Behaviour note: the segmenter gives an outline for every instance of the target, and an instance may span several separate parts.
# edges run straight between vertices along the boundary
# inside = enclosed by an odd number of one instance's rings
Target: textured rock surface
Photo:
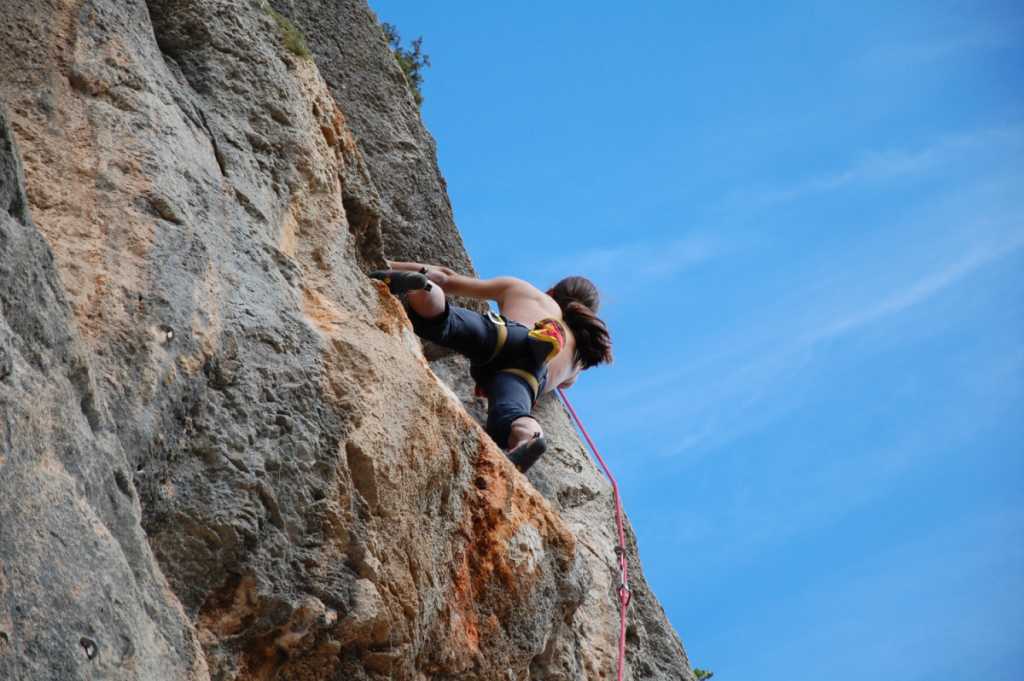
[[[0,33],[0,303],[0,679],[610,679],[616,632],[610,494],[554,403],[543,416],[557,446],[527,479],[512,469],[459,402],[478,412],[457,357],[427,363],[399,305],[361,273],[385,255],[430,259],[472,272],[454,224],[433,148],[370,10],[360,1],[274,3],[306,33],[314,60],[291,53],[267,4],[236,0],[2,0]],[[630,678],[690,679],[683,649],[639,575],[635,546],[631,546],[637,590],[631,616]]]
[[[409,259],[447,265],[465,273],[472,273],[473,269],[455,225],[444,181],[437,166],[435,142],[423,125],[403,74],[388,49],[377,19],[365,2],[350,0],[273,0],[274,6],[293,20],[307,38],[315,60],[333,95],[344,112],[381,196],[381,226],[385,253],[394,259]]]
[[[93,365],[75,330],[51,252],[32,222],[23,191],[21,174],[7,119],[0,113],[0,306],[0,530],[0,679],[70,679],[92,674],[97,678],[201,679],[209,677],[191,625],[155,563],[141,527],[139,498],[131,483],[130,463],[100,399]]]

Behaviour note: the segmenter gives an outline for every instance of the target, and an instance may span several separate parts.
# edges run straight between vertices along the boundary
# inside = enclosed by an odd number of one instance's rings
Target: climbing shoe
[[[391,293],[397,295],[416,290],[430,291],[433,285],[424,273],[394,270],[371,271],[368,276],[382,281],[387,284]]]
[[[538,434],[526,442],[521,444],[507,453],[508,458],[521,472],[526,473],[529,468],[533,465],[546,450],[546,443],[544,437]]]

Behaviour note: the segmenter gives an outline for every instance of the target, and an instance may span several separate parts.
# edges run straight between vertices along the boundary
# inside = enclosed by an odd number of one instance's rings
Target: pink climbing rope
[[[626,615],[631,596],[628,584],[628,566],[625,547],[626,546],[622,507],[617,484],[615,479],[564,392],[560,387],[558,393],[564,405],[589,446],[611,484],[615,503],[618,544],[615,548],[620,570],[620,583],[618,589],[618,594],[620,605],[620,630],[618,651],[617,674],[618,681],[623,681],[625,661],[626,629]]]

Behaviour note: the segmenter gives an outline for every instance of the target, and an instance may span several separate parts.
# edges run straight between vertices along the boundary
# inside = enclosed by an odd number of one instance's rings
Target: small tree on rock
[[[423,99],[421,89],[423,78],[422,70],[430,66],[430,57],[422,51],[422,36],[412,41],[409,48],[402,47],[401,38],[396,27],[388,23],[383,23],[382,26],[386,40],[394,55],[408,83],[417,106],[421,106]]]

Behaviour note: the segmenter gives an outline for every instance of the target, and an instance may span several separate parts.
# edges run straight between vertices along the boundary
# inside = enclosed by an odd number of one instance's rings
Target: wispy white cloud
[[[668,427],[672,433],[670,437],[659,438],[644,452],[649,456],[681,462],[691,466],[716,453],[723,445],[772,423],[797,407],[804,400],[808,384],[806,380],[815,358],[813,349],[807,346],[784,342],[764,343],[762,339],[722,339],[723,346],[714,359],[666,369],[644,381],[631,382],[609,398],[608,405],[615,415],[616,428],[651,434],[651,428]]]
[[[692,465],[724,445],[761,428],[798,408],[805,400],[831,351],[828,342],[899,316],[966,282],[972,274],[1024,250],[1024,215],[1019,226],[1004,222],[993,226],[981,222],[961,231],[978,236],[958,238],[938,247],[945,253],[918,275],[908,277],[903,271],[914,269],[902,257],[881,263],[890,284],[883,287],[853,270],[856,275],[830,285],[820,302],[804,310],[805,301],[799,297],[779,303],[765,314],[773,323],[759,327],[751,326],[729,337],[714,339],[706,355],[631,384],[615,395],[617,421],[622,427],[649,428],[650,424],[665,421],[680,424],[677,435],[667,441],[657,455],[674,458],[683,457]]]
[[[933,172],[947,172],[954,160],[974,151],[1013,146],[1024,146],[1024,125],[1015,125],[944,136],[918,148],[898,148],[866,151],[845,168],[802,179],[789,184],[744,191],[734,200],[763,206],[790,202],[820,194],[859,186],[893,181],[897,179],[923,176]]]
[[[1008,153],[1013,149],[1024,150],[1024,123],[942,136],[923,146],[915,148],[896,148],[866,151],[844,168],[799,180],[789,184],[743,190],[732,195],[728,202],[748,210],[755,206],[761,210],[830,192],[869,185],[878,186],[900,179],[947,172],[973,153],[997,150]],[[612,289],[635,288],[627,282],[662,281],[719,258],[730,256],[751,247],[753,239],[706,228],[687,230],[685,234],[667,241],[641,237],[558,255],[540,262],[535,270],[525,274],[542,285],[571,273],[588,276]],[[639,225],[634,237],[645,231]]]
[[[877,182],[924,173],[939,165],[943,149],[939,147],[930,147],[919,150],[903,150],[869,151],[850,167],[841,170],[803,179],[793,184],[754,191],[748,198],[761,204],[786,203],[817,194],[838,190],[861,183]]]
[[[1016,606],[1024,595],[1024,553],[1020,540],[1024,527],[1024,510],[1015,504],[1000,510],[972,510],[927,532],[917,532],[901,543],[875,542],[882,550],[866,552],[838,569],[824,570],[805,582],[800,589],[776,595],[767,587],[764,602],[752,606],[749,618],[739,618],[716,636],[718,646],[762,635],[765,646],[752,668],[779,668],[796,657],[803,661],[794,679],[859,678],[866,659],[891,677],[913,681],[958,677],[964,669],[977,671],[982,678],[989,678],[986,667],[999,660],[1003,669],[1016,669],[1023,621]],[[700,573],[718,575],[723,569],[704,560],[706,550],[696,556]],[[807,650],[832,650],[830,656],[808,655]],[[885,622],[886,636],[878,636],[878,622]],[[733,665],[742,677],[744,665]],[[714,545],[705,539],[701,549]]]
[[[863,332],[874,326],[901,331],[872,336],[872,343],[899,344],[917,327],[895,324],[900,318],[971,280],[973,275],[1024,249],[1024,175],[1007,169],[1005,161],[1024,146],[1024,124],[947,136],[914,153],[898,150],[869,155],[833,177],[806,183],[786,195],[794,200],[809,192],[877,180],[882,191],[892,191],[884,177],[936,171],[936,191],[897,223],[864,230],[864,236],[842,251],[810,251],[793,259],[777,277],[789,280],[788,292],[743,293],[750,307],[739,328],[729,329],[683,350],[656,342],[651,349],[665,354],[664,369],[636,378],[608,399],[620,430],[648,431],[654,424],[672,424],[673,437],[660,439],[660,450],[648,453],[692,464],[721,450],[722,446],[773,423],[806,403],[808,393],[819,388],[818,375],[827,370],[836,347],[831,341]],[[640,241],[614,249],[590,251],[573,260],[608,275],[619,286],[624,274],[646,301],[659,298],[649,281],[659,273],[678,273],[703,264],[719,281],[734,276],[737,267],[726,258],[759,247],[772,248],[769,240],[726,232],[724,237],[690,236],[663,247]],[[971,164],[980,171],[973,177],[950,177],[943,169]],[[934,330],[949,320],[949,310],[920,320]],[[999,157],[1001,165],[985,162]]]
[[[810,344],[831,339],[854,331],[891,315],[898,314],[924,302],[959,282],[977,270],[994,261],[1012,254],[1024,247],[1024,224],[1022,224],[1022,232],[1002,242],[985,243],[974,247],[962,256],[894,291],[888,293],[875,303],[865,308],[850,311],[830,320],[804,337],[801,342]]]
[[[538,279],[555,279],[571,274],[580,274],[608,284],[612,288],[621,288],[626,281],[665,279],[714,259],[733,252],[741,245],[737,242],[728,240],[709,232],[693,231],[667,242],[659,242],[648,239],[637,239],[562,255],[544,263],[541,269],[534,276]]]
[[[966,54],[1001,49],[1014,46],[1019,40],[1021,27],[1009,25],[981,27],[965,32],[921,40],[910,40],[878,44],[873,46],[856,58],[855,65],[859,70],[891,72],[895,70],[900,70],[924,67],[946,60],[962,57]]]
[[[997,405],[959,414],[960,418],[944,418],[929,422],[927,428],[909,428],[889,439],[881,438],[869,445],[843,449],[811,444],[821,435],[812,428],[807,431],[807,440],[778,460],[741,460],[739,466],[716,467],[717,471],[732,470],[728,485],[715,485],[709,513],[716,522],[696,522],[670,513],[656,530],[660,540],[674,542],[680,546],[703,546],[701,560],[707,570],[743,563],[769,548],[829,526],[892,493],[894,482],[932,461],[976,440],[978,434],[1020,411],[1014,407],[1023,391],[1018,387],[1024,366],[1024,354],[1017,352],[1010,359],[1012,366],[1002,357],[987,357],[986,370],[1012,373],[1012,377],[1001,376],[983,386],[975,386],[977,393],[994,399]],[[974,457],[1001,456],[997,451],[976,450]],[[769,466],[773,483],[769,486],[759,484]]]

